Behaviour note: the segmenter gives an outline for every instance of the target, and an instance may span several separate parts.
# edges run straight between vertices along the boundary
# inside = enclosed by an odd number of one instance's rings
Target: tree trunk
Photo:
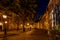
[[[23,31],[25,31],[25,26],[24,28],[25,23],[23,19]]]
[[[19,29],[19,22],[17,25],[17,32]]]

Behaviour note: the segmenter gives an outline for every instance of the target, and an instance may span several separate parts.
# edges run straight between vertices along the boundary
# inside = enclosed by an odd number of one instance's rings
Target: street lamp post
[[[4,34],[6,37],[7,33],[7,28],[6,30],[7,26],[6,23],[7,25],[7,15],[3,15],[4,27]]]

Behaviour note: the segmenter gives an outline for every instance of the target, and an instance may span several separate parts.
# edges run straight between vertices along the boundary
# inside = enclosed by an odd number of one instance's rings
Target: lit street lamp
[[[7,17],[7,15],[3,15],[3,18],[6,19]]]
[[[29,25],[29,23],[26,24]]]
[[[5,24],[7,24],[7,21],[5,21]]]
[[[7,31],[7,24],[6,26],[7,22],[7,15],[3,15],[4,27],[4,33],[6,37]]]

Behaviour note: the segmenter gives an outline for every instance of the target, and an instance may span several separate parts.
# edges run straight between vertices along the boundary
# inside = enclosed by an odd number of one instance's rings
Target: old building
[[[50,1],[48,5],[45,13],[43,14],[45,15],[41,15],[43,16],[39,18],[41,19],[40,22],[37,23],[38,24],[39,23],[39,27],[38,25],[39,29],[44,29],[49,30],[50,29],[55,25],[54,20],[54,13],[55,15],[54,10],[56,9],[54,9],[56,4],[57,4],[59,0],[50,0]]]

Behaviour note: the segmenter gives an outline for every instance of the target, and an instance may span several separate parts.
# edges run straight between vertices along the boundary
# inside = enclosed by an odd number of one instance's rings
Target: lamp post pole
[[[7,34],[7,15],[3,15],[4,27],[4,36],[8,35]]]

